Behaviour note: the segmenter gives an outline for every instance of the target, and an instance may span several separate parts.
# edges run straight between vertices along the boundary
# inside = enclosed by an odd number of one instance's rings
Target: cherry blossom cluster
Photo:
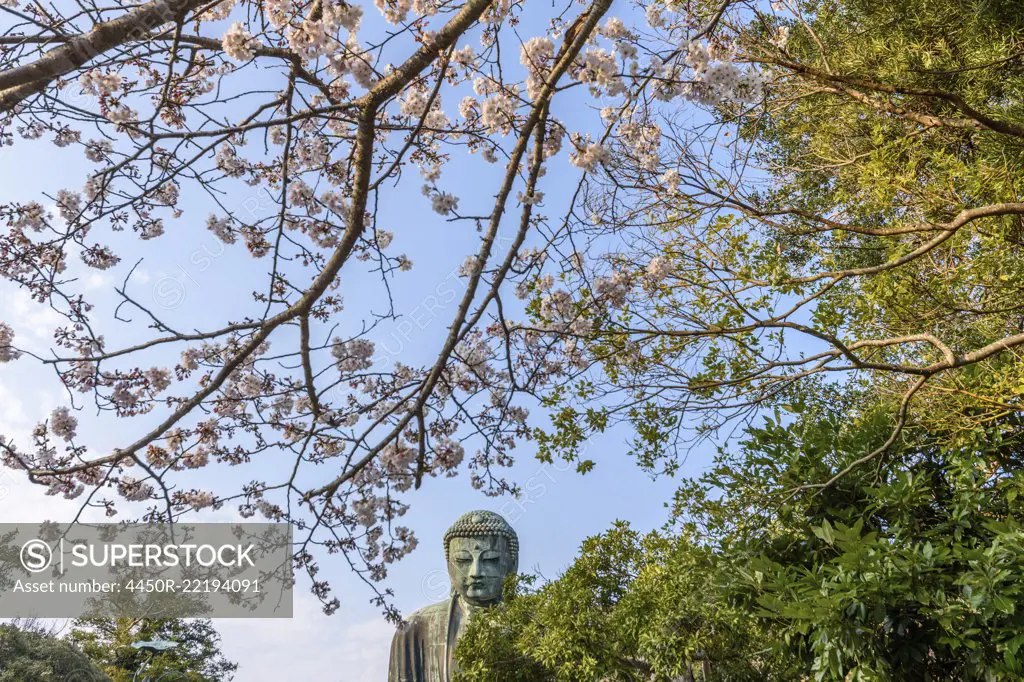
[[[103,73],[98,70],[94,69],[84,72],[79,78],[79,82],[84,92],[98,96],[106,96],[114,94],[121,88],[123,81],[122,76],[116,73]]]
[[[685,62],[693,71],[696,81],[684,91],[687,97],[706,104],[716,104],[726,101],[734,101],[746,103],[755,103],[763,99],[764,75],[760,70],[752,68],[742,69],[731,61],[732,56],[729,51],[720,48],[715,44],[709,45],[694,41],[687,46]]]
[[[223,48],[226,55],[232,59],[243,62],[252,59],[255,55],[255,50],[258,46],[258,41],[245,29],[245,25],[240,21],[233,23],[227,34],[226,32],[222,39]]]
[[[372,364],[372,358],[375,348],[373,342],[365,339],[355,339],[348,342],[336,341],[333,346],[331,352],[335,359],[338,369],[343,372],[353,372],[369,368]]]

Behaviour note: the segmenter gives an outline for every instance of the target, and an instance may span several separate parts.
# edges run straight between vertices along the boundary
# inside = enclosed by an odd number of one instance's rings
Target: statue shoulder
[[[451,597],[419,609],[410,614],[407,620],[410,626],[418,624],[437,624],[444,623],[446,627],[449,614],[451,603]]]
[[[448,621],[451,599],[447,599],[412,612],[407,616],[405,625],[396,630],[392,643],[388,682],[438,682],[443,679],[444,661],[448,636]]]

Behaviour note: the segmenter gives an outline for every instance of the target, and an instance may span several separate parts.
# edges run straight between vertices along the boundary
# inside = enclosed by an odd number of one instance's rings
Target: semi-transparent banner
[[[144,617],[159,618],[208,617],[287,618],[292,616],[292,532],[289,524],[241,523],[208,523],[163,525],[75,524],[38,523],[34,524],[0,524],[0,618]]]

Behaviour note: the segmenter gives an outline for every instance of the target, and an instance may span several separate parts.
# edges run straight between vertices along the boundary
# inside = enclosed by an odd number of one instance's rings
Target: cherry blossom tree
[[[337,554],[374,587],[417,540],[400,519],[408,510],[402,494],[437,476],[467,475],[472,485],[493,495],[517,490],[502,473],[517,442],[529,437],[528,408],[567,375],[565,331],[584,323],[568,294],[552,289],[544,264],[555,256],[582,262],[584,253],[558,251],[579,227],[580,193],[552,210],[545,186],[570,172],[585,179],[627,159],[651,179],[671,171],[659,157],[663,120],[691,103],[751,105],[762,98],[761,70],[732,63],[729,45],[715,39],[730,2],[639,3],[612,10],[611,0],[533,7],[520,0],[376,0],[374,8],[338,0],[153,0],[132,5],[4,0],[0,4],[0,141],[6,157],[44,143],[79,150],[95,170],[52,196],[29,196],[1,205],[0,274],[63,317],[48,355],[19,346],[17,319],[0,322],[0,362],[39,363],[53,371],[68,397],[26,442],[3,438],[3,462],[49,490],[115,516],[145,505],[145,520],[181,519],[199,510],[234,505],[243,514],[292,523],[297,531],[296,564],[307,572],[328,613],[339,606],[318,571],[324,556]],[[431,361],[421,366],[376,363],[375,328],[389,316],[348,313],[342,276],[354,271],[374,273],[386,298],[417,259],[391,248],[399,228],[380,219],[379,205],[396,198],[421,200],[444,221],[477,229],[479,239],[459,270],[465,289],[447,313],[446,331]],[[241,283],[261,311],[204,328],[185,329],[132,293],[137,264],[184,225],[203,226],[233,253],[248,253],[266,276]],[[116,273],[119,306],[104,317],[71,273],[83,268]],[[444,171],[458,162],[504,169],[488,196],[459,196],[460,178]],[[119,446],[99,453],[80,443],[76,431],[86,406],[125,438]],[[219,471],[239,484],[231,494],[179,484],[188,470]],[[270,198],[273,209],[253,216],[225,199],[244,188]],[[546,291],[537,311],[556,324],[532,331],[526,310],[507,290],[524,298]],[[595,293],[613,302],[627,297],[631,283],[614,274],[595,283]],[[375,587],[381,606],[394,618],[385,588]]]
[[[675,471],[694,444],[732,434],[770,409],[795,408],[809,392],[834,384],[875,394],[892,409],[891,438],[836,468],[825,481],[794,481],[793,489],[830,487],[854,468],[887,455],[908,424],[954,434],[1020,415],[1022,325],[1020,168],[1022,160],[1020,14],[1013,2],[974,2],[976,13],[961,14],[964,4],[781,2],[745,5],[725,18],[713,42],[688,44],[684,62],[699,79],[685,88],[711,115],[700,117],[676,109],[656,118],[617,120],[614,134],[596,148],[577,146],[575,163],[603,168],[580,179],[579,199],[547,249],[567,256],[550,260],[521,294],[533,303],[519,337],[529,348],[532,334],[553,344],[548,360],[566,368],[553,387],[554,423],[540,437],[541,456],[575,458],[586,438],[616,423],[629,422],[636,436],[631,453],[651,472]],[[743,82],[752,69],[768,85],[755,91]]]

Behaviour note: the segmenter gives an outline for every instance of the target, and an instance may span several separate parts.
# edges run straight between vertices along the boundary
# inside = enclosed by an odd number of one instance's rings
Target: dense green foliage
[[[460,641],[461,680],[535,682],[546,680],[675,679],[696,673],[713,658],[716,672],[730,679],[769,679],[773,670],[783,670],[768,649],[764,626],[723,600],[723,595],[710,581],[716,569],[714,556],[705,548],[682,538],[653,534],[642,536],[621,523],[605,535],[587,539],[576,562],[559,580],[533,590],[532,579],[511,588],[505,603],[476,619]]]
[[[751,431],[738,453],[720,452],[712,471],[676,494],[674,526],[644,537],[622,526],[586,542],[574,566],[558,581],[511,595],[507,605],[488,614],[473,629],[463,650],[469,679],[548,680],[672,680],[708,660],[715,680],[797,679],[898,680],[1020,679],[1024,672],[1024,610],[1024,497],[1024,477],[1016,465],[1024,454],[1024,429],[1020,423],[1004,423],[939,438],[924,430],[907,430],[883,461],[856,467],[827,487],[806,487],[824,482],[889,435],[888,411],[883,406],[860,413],[838,400],[827,406],[792,405],[795,422],[773,417]]]
[[[17,624],[2,624],[0,628],[0,682],[110,682],[108,677],[97,667],[76,646],[50,633],[33,628],[21,627]]]
[[[225,659],[220,650],[220,637],[208,619],[135,619],[131,618],[103,619],[90,618],[77,620],[70,636],[90,658],[100,665],[113,682],[131,682],[134,674],[141,668],[153,681],[160,678],[182,682],[230,682],[238,665]],[[177,646],[154,656],[131,647],[131,643],[157,639],[176,641]]]

